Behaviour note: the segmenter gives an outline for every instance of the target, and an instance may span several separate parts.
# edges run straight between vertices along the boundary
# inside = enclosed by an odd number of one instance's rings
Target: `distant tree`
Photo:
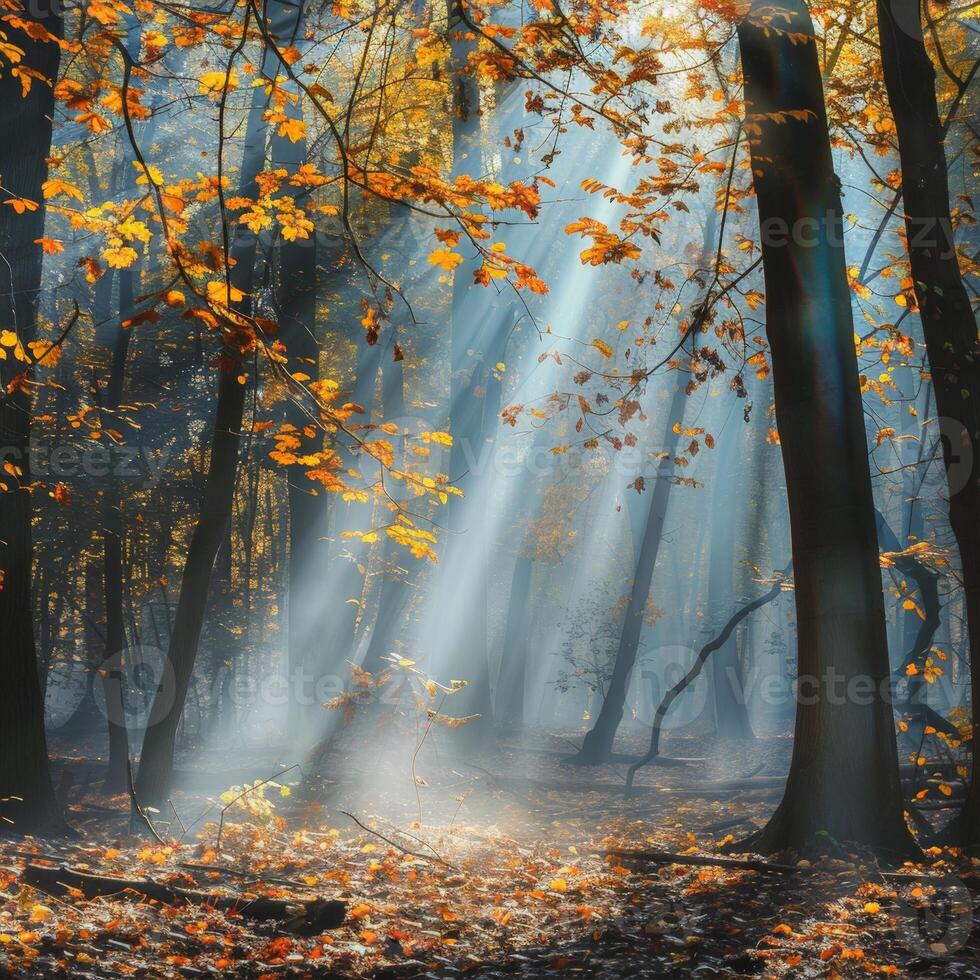
[[[637,544],[631,593],[624,620],[612,673],[597,719],[585,738],[575,760],[583,764],[596,764],[606,762],[612,753],[616,734],[623,715],[631,674],[636,662],[652,580],[663,537],[663,531],[674,478],[674,462],[679,434],[683,429],[686,398],[685,385],[677,380],[665,415],[657,419],[662,426],[662,435],[658,444],[650,447],[654,452],[663,455],[652,474],[645,474],[649,502],[641,533],[636,539]]]
[[[244,379],[245,356],[253,339],[232,319],[225,326],[226,337],[220,361],[210,459],[197,522],[186,555],[168,656],[173,673],[172,682],[161,686],[153,704],[144,738],[136,781],[136,791],[143,805],[161,806],[169,792],[173,769],[176,733],[191,682],[201,637],[214,563],[222,542],[226,539],[236,485],[247,386]],[[231,264],[228,276],[227,307],[249,312],[254,280],[257,238],[241,221],[235,225],[229,249]],[[257,178],[266,161],[268,129],[262,119],[266,104],[260,86],[255,88],[247,120],[239,191],[242,196],[257,196]]]

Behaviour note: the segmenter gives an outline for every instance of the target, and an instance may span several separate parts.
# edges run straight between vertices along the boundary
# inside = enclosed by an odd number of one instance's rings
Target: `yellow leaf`
[[[79,201],[83,201],[83,195],[79,188],[74,185],[56,178],[52,178],[42,183],[42,193],[45,200],[59,195],[63,195],[72,197]]]
[[[306,134],[304,121],[299,118],[289,118],[279,122],[277,132],[280,137],[286,137],[293,143],[298,142],[304,138]]]
[[[222,96],[226,88],[229,92],[239,85],[237,74],[234,66],[229,74],[223,71],[214,71],[203,73],[199,78],[199,91],[202,95],[206,95],[215,102]]]
[[[121,269],[125,269],[131,266],[136,260],[138,256],[135,250],[129,246],[119,245],[118,246],[110,247],[103,251],[102,256],[108,264],[110,268]]]
[[[213,303],[221,304],[236,303],[244,299],[245,294],[240,290],[230,285],[223,280],[214,280],[207,283],[207,295],[209,300]]]
[[[447,271],[451,271],[463,262],[463,258],[460,254],[444,248],[440,248],[433,251],[428,257],[429,264],[439,267]]]
[[[29,922],[33,924],[41,923],[49,920],[54,917],[54,912],[46,906],[40,904],[36,904],[32,907]]]

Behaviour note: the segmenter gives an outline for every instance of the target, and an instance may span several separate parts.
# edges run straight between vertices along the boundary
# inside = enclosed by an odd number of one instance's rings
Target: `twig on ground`
[[[150,833],[161,845],[166,846],[167,843],[154,827],[149,817],[140,805],[137,798],[134,785],[131,760],[127,755],[127,787],[132,809],[132,813],[140,818]]]
[[[377,837],[404,854],[420,859],[428,861],[434,861],[452,870],[458,870],[456,867],[437,855],[428,855],[424,853],[411,850],[406,848],[382,834],[368,827],[353,814],[347,811],[341,811],[341,813],[351,819],[364,831]]]

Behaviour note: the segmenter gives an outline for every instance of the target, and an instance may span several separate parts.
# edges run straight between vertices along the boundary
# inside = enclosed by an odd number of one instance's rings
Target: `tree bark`
[[[109,746],[108,768],[102,787],[105,795],[114,795],[126,789],[130,764],[129,743],[124,700],[124,673],[122,657],[126,645],[123,608],[123,557],[124,523],[122,513],[122,498],[117,477],[110,466],[103,502],[103,589],[106,617],[106,632],[102,660],[98,670],[104,694]],[[138,270],[126,269],[119,273],[119,308],[116,322],[110,373],[105,392],[105,407],[111,413],[117,413],[122,401],[131,330],[122,324],[135,313],[135,287],[138,283]],[[136,435],[131,426],[126,426],[131,437]]]
[[[400,563],[404,557],[404,549],[395,544],[390,538],[386,538],[383,550],[382,580],[379,592],[378,608],[362,667],[372,673],[380,673],[386,665],[384,658],[395,653],[395,633],[411,600],[412,587],[418,575],[419,561],[409,558],[409,569],[402,568]],[[382,409],[386,420],[401,423],[406,414],[403,361],[394,359],[393,351],[382,367]]]
[[[3,577],[0,593],[0,628],[3,680],[0,684],[0,817],[9,829],[19,833],[60,826],[63,818],[51,787],[44,726],[44,709],[38,677],[32,617],[32,512],[30,454],[32,398],[29,383],[33,372],[6,347],[6,357],[0,361],[0,464],[9,463],[21,469],[16,477],[0,469],[0,570]],[[0,165],[5,203],[0,210],[0,324],[15,332],[24,351],[36,335],[36,307],[41,287],[42,249],[35,241],[44,235],[45,209],[41,187],[48,175],[54,105],[53,92],[59,65],[60,50],[56,42],[34,39],[23,29],[5,25],[10,42],[23,50],[23,65],[41,73],[43,80],[35,79],[26,96],[22,96],[21,81],[8,70],[0,74],[0,129],[7,137],[0,142]],[[23,12],[24,19],[60,38],[63,27],[59,5],[42,6]],[[8,200],[20,198],[30,201],[35,209],[19,214]]]
[[[136,781],[136,793],[142,805],[160,808],[166,799],[172,779],[176,734],[190,685],[199,646],[213,566],[230,519],[237,476],[246,386],[238,381],[243,359],[233,340],[225,344],[219,371],[217,403],[208,470],[200,511],[186,557],[168,655],[169,673],[165,672],[148,718]],[[261,119],[265,106],[257,86],[247,123],[239,194],[254,198],[257,194],[256,177],[265,164],[267,128]],[[237,225],[229,252],[231,260],[230,285],[248,296],[253,288],[257,238],[243,225]]]
[[[682,427],[687,394],[684,385],[678,383],[670,403],[660,444],[651,449],[667,452],[667,457],[658,464],[652,492],[648,489],[650,501],[642,539],[636,560],[630,601],[626,613],[612,675],[596,722],[586,737],[575,760],[582,764],[600,764],[609,760],[618,727],[622,719],[631,674],[636,661],[643,625],[646,606],[661,542],[671,489],[674,481],[674,460],[677,438],[673,428],[678,422]]]
[[[318,718],[323,708],[305,700],[316,678],[312,675],[325,660],[319,655],[324,639],[327,599],[323,593],[324,577],[328,564],[327,526],[329,494],[306,477],[307,466],[295,465],[287,468],[288,524],[288,579],[287,626],[289,711],[288,724],[291,738],[305,738],[315,713]],[[274,282],[281,339],[286,347],[289,373],[303,372],[315,382],[319,377],[319,340],[316,320],[318,243],[315,232],[309,239],[279,240]],[[270,141],[271,166],[295,173],[307,159],[307,140],[293,141],[275,134]],[[303,407],[289,402],[286,420],[301,430],[311,422]],[[301,102],[286,104],[287,115],[302,116]],[[304,199],[297,188],[286,189],[302,208]],[[295,45],[295,36],[282,41]],[[294,24],[298,35],[300,23]]]
[[[980,781],[977,761],[980,757],[980,724],[976,723],[980,698],[980,483],[976,470],[980,431],[980,356],[976,322],[958,264],[950,214],[948,172],[935,89],[935,72],[924,44],[918,0],[880,0],[877,5],[884,80],[898,136],[909,257],[938,411],[943,427],[943,452],[949,484],[949,519],[960,553],[969,635],[971,687],[974,719],[972,747],[973,773],[967,804],[960,820],[964,846],[980,847]]]
[[[804,0],[756,0],[738,29],[747,105],[746,120],[763,242],[768,338],[772,356],[776,409],[789,501],[798,632],[798,696],[793,756],[784,798],[768,825],[746,843],[762,853],[818,844],[818,834],[907,855],[915,849],[904,822],[892,709],[888,699],[889,667],[874,512],[845,260],[839,182],[833,170],[823,92],[811,20]]]
[[[708,592],[709,624],[717,630],[721,625],[720,616],[727,615],[735,596],[737,509],[725,501],[733,491],[736,457],[735,449],[739,422],[729,432],[724,433],[716,462],[715,495],[713,503],[712,528],[708,551]],[[754,738],[746,704],[738,655],[736,631],[731,630],[711,658],[711,674],[716,737],[727,740],[740,740]]]

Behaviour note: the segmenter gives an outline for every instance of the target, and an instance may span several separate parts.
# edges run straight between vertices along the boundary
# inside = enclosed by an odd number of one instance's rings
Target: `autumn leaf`
[[[23,214],[26,212],[32,212],[37,210],[39,206],[37,202],[24,198],[10,198],[2,202],[6,205],[12,207],[17,214]]]
[[[237,70],[233,66],[229,74],[223,71],[212,71],[203,73],[198,79],[200,93],[207,96],[213,101],[219,101],[226,88],[230,92],[236,88],[238,84]]]
[[[83,194],[79,188],[72,184],[57,178],[52,178],[42,183],[42,193],[45,200],[61,195],[72,197],[81,202],[84,200]]]
[[[306,132],[304,121],[300,118],[288,118],[279,122],[277,128],[277,134],[281,137],[288,138],[292,143],[296,143],[305,138]]]
[[[46,254],[58,254],[64,252],[64,244],[58,239],[46,238],[39,238],[34,240],[34,244],[38,244],[42,246],[42,251]]]
[[[107,263],[110,268],[117,269],[125,269],[130,267],[137,260],[138,256],[137,252],[131,247],[120,244],[116,246],[112,246],[106,249],[102,253],[102,257]]]
[[[245,293],[223,280],[212,280],[207,283],[206,291],[209,301],[218,305],[226,305],[230,303],[239,303],[244,299]]]
[[[447,271],[452,271],[464,261],[462,255],[444,248],[440,248],[435,250],[429,254],[428,259],[429,264],[439,267]]]

